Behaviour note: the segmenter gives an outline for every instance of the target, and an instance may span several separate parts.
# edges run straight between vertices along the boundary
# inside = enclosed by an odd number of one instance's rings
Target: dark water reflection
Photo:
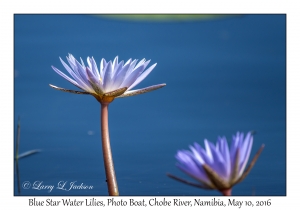
[[[17,124],[17,117],[21,116],[21,139],[20,152],[35,149],[42,149],[41,153],[19,160],[21,183],[40,181],[45,185],[56,185],[61,181],[82,183],[94,187],[89,190],[74,190],[66,191],[54,189],[50,192],[46,190],[21,189],[21,195],[107,195],[100,139],[99,122],[100,106],[94,98],[89,96],[68,94],[51,89],[49,83],[69,89],[76,89],[52,70],[51,65],[63,70],[58,57],[64,58],[70,52],[77,58],[92,56],[99,62],[102,57],[112,60],[117,54],[121,60],[146,58],[159,65],[137,88],[167,82],[167,87],[148,94],[116,100],[110,105],[109,121],[111,141],[120,195],[219,195],[219,192],[202,190],[181,184],[167,177],[167,172],[183,177],[189,178],[176,168],[174,155],[178,149],[188,149],[189,145],[196,141],[202,144],[205,138],[211,141],[216,141],[218,135],[225,135],[229,140],[236,131],[256,131],[251,158],[263,143],[267,146],[247,179],[233,188],[233,195],[286,195],[286,15],[251,15],[207,21],[171,22],[134,22],[108,19],[82,15],[15,15],[15,62],[14,97],[15,129]],[[15,178],[14,191],[17,196],[17,182]]]

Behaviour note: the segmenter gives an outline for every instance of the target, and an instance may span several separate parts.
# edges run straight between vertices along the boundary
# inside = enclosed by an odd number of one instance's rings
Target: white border
[[[28,199],[32,197],[13,197],[13,166],[12,162],[13,154],[12,142],[13,138],[13,53],[13,14],[18,13],[207,13],[235,13],[239,14],[248,13],[276,13],[287,14],[287,162],[287,197],[270,197],[272,200],[272,208],[277,207],[297,206],[298,199],[297,195],[299,187],[299,183],[297,177],[299,169],[298,157],[299,141],[296,134],[299,126],[297,122],[299,118],[299,105],[298,101],[299,93],[299,59],[299,21],[300,23],[299,10],[296,1],[262,0],[240,1],[242,0],[196,1],[172,1],[172,5],[169,1],[156,0],[146,1],[134,1],[130,0],[124,1],[106,1],[86,0],[82,2],[78,1],[36,1],[30,0],[24,1],[18,0],[10,1],[4,0],[0,2],[1,14],[0,18],[1,30],[1,68],[3,75],[0,82],[1,98],[1,156],[0,160],[1,168],[1,197],[0,206],[4,206],[28,208]],[[237,197],[235,199],[255,201],[261,199],[266,199],[269,197]],[[180,197],[180,199],[191,199],[188,197]],[[58,200],[65,197],[54,197]],[[79,197],[78,198],[84,199],[87,197]],[[206,200],[211,197],[205,197]]]

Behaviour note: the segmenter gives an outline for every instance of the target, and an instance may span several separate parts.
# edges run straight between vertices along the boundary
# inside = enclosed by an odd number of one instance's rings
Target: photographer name
[[[24,189],[43,190],[45,190],[50,193],[54,189],[66,191],[77,190],[89,190],[93,189],[93,186],[91,185],[87,185],[83,183],[79,183],[76,181],[70,181],[72,182],[64,181],[60,181],[55,185],[44,184],[44,182],[42,181],[35,181],[32,183],[28,181],[24,181],[26,182],[23,182],[22,187]]]

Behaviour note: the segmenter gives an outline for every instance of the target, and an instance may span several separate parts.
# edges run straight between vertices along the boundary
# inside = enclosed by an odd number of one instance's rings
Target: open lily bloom
[[[253,136],[251,132],[248,132],[244,139],[244,133],[238,133],[233,137],[230,149],[225,137],[219,137],[216,146],[207,140],[204,140],[205,149],[196,143],[192,146],[190,146],[191,151],[185,150],[178,151],[176,158],[178,161],[177,165],[181,170],[197,180],[201,184],[196,184],[185,181],[172,175],[169,175],[173,178],[178,180],[201,188],[210,189],[216,189],[222,191],[231,190],[232,186],[238,183],[244,179],[250,171],[256,161],[262,150],[263,146],[261,148],[255,156],[249,167],[245,170],[251,151],[253,142]]]
[[[55,72],[79,88],[84,92],[64,89],[50,84],[51,87],[59,90],[79,94],[91,94],[100,102],[111,102],[114,98],[131,96],[148,92],[165,86],[165,84],[160,84],[137,90],[130,90],[141,82],[154,68],[157,65],[155,64],[146,69],[150,61],[143,59],[141,61],[129,59],[125,64],[124,61],[119,62],[117,57],[112,61],[107,62],[105,59],[102,59],[98,70],[97,64],[92,56],[92,58],[88,57],[87,62],[88,66],[85,65],[81,58],[79,63],[72,54],[67,57],[68,65],[60,58],[61,62],[72,78],[69,77],[53,66],[52,67]]]

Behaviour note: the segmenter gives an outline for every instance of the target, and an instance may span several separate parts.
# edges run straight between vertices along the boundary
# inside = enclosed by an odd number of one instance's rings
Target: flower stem
[[[111,149],[110,144],[109,134],[108,123],[108,104],[110,103],[101,103],[101,123],[102,143],[103,156],[104,162],[106,175],[106,179],[108,188],[109,195],[112,196],[118,196],[119,194],[116,177],[114,167]]]
[[[223,195],[224,196],[231,196],[231,193],[232,189],[231,188],[229,189],[221,190],[221,192]]]

